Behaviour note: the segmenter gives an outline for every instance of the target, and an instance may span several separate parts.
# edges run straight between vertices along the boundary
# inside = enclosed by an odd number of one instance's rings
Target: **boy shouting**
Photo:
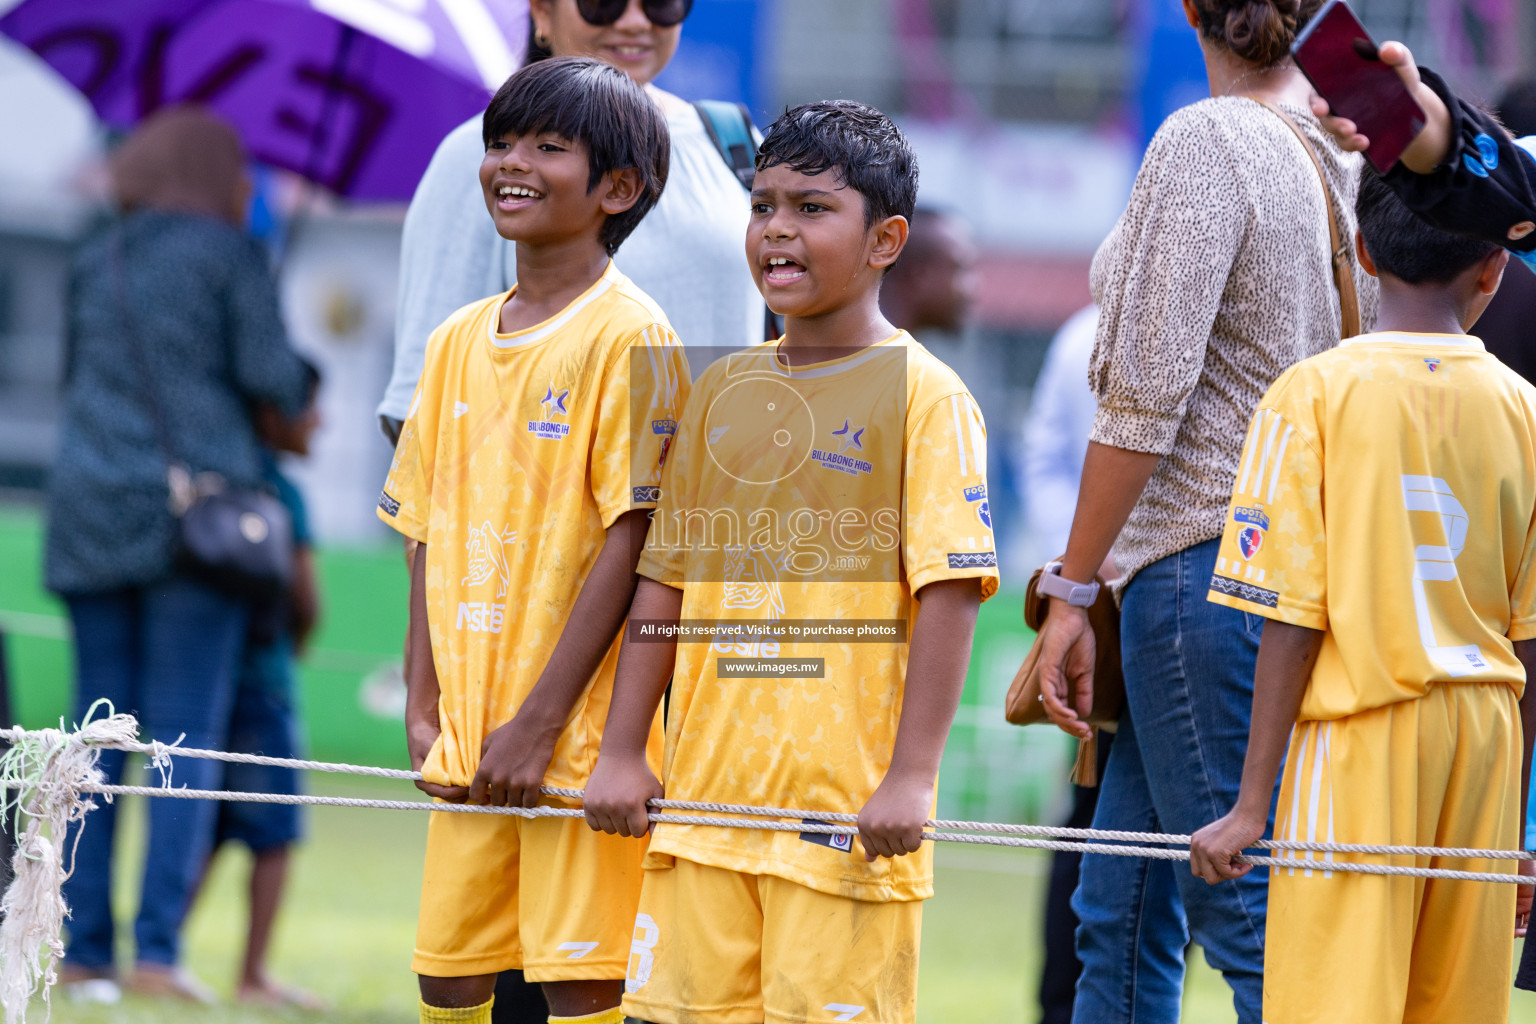
[[[1498,288],[1508,255],[1490,244],[1445,234],[1415,217],[1379,178],[1367,174],[1359,195],[1360,262],[1381,280],[1380,330],[1302,362],[1277,380],[1255,414],[1209,599],[1267,617],[1256,673],[1250,744],[1237,808],[1193,837],[1191,870],[1213,884],[1249,871],[1231,859],[1261,836],[1283,755],[1277,836],[1284,840],[1509,849],[1520,840],[1521,788],[1528,777],[1533,698],[1524,696],[1527,670],[1536,662],[1536,391],[1466,334]],[[1347,855],[1287,853],[1270,882],[1264,1005],[1268,1024],[1507,1020],[1516,892],[1501,884],[1360,875],[1329,870]],[[1472,871],[1496,870],[1509,863],[1447,860],[1417,865]]]
[[[625,837],[647,834],[646,801],[664,792],[646,759],[647,727],[671,679],[664,789],[670,798],[858,813],[859,837],[663,824],[652,835],[626,981],[625,1012],[656,1024],[777,1024],[845,1021],[898,1024],[914,1020],[922,900],[932,895],[931,849],[921,841],[945,739],[963,686],[978,605],[998,587],[985,477],[986,435],[979,410],[956,375],[883,317],[878,300],[883,274],[900,257],[917,193],[917,167],[905,138],[885,115],[856,103],[834,102],[795,107],[768,129],[758,158],[746,252],[769,306],[787,323],[784,338],[719,360],[702,376],[679,428],[645,553],[599,763],[585,793],[586,818],[596,828]],[[681,619],[690,630],[679,645],[664,627]]]
[[[541,802],[540,786],[583,787],[596,756],[617,657],[616,637],[634,588],[635,572],[669,434],[688,391],[687,365],[662,311],[612,266],[611,256],[658,199],[667,177],[669,141],[662,115],[629,76],[597,60],[570,59],[539,62],[512,75],[485,111],[481,183],[498,232],[517,243],[519,282],[511,291],[463,308],[438,329],[380,501],[381,519],[419,543],[411,577],[407,733],[412,762],[425,776],[420,788],[443,800],[530,808]],[[542,986],[556,1021],[616,1024],[645,845],[637,840],[594,835],[579,820],[436,813],[430,822],[415,958],[424,1024],[452,1021],[488,1024],[496,974],[514,968]],[[648,744],[654,723],[636,723]]]

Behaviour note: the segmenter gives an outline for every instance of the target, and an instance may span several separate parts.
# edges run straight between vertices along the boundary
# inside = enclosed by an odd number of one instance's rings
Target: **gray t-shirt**
[[[748,195],[712,143],[698,114],[690,105],[670,99],[663,105],[672,141],[669,179],[660,201],[623,244],[615,258],[618,268],[662,307],[680,339],[687,345],[740,347],[763,340],[764,306],[745,257],[745,235],[749,214]],[[479,116],[454,129],[438,148],[414,196],[405,220],[393,374],[377,413],[403,421],[418,385],[429,335],[447,317],[462,306],[510,288],[515,282],[515,245],[499,237],[486,207],[477,172],[484,155]]]

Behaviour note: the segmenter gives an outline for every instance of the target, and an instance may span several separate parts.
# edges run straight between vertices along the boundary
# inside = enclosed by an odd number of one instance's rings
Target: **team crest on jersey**
[[[830,431],[831,436],[837,439],[838,447],[837,452],[813,447],[810,457],[824,468],[856,476],[871,474],[874,468],[872,462],[845,454],[848,450],[863,451],[863,437],[868,427],[854,425],[850,419],[846,419],[841,428]]]
[[[963,488],[963,494],[967,503],[977,503],[977,514],[979,519],[986,528],[991,529],[992,523],[986,484]]]
[[[1261,549],[1266,532],[1254,526],[1246,526],[1239,533],[1237,539],[1240,553],[1245,560],[1251,560]]]
[[[538,437],[557,440],[561,440],[571,432],[568,424],[556,422],[554,416],[568,416],[568,404],[571,393],[569,389],[556,388],[551,382],[547,389],[546,394],[540,403],[543,419],[529,420],[527,426],[528,432]]]
[[[1423,361],[1430,373],[1437,373],[1441,366],[1441,360],[1437,358],[1425,358]]]
[[[1237,536],[1239,550],[1244,560],[1251,560],[1261,548],[1270,522],[1268,515],[1259,508],[1247,507],[1240,507],[1234,510],[1233,517],[1234,521],[1243,525]]]

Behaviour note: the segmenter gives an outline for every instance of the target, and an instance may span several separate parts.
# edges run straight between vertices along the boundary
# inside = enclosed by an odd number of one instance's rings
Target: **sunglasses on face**
[[[642,0],[641,5],[643,12],[652,24],[660,28],[667,28],[680,24],[690,14],[694,0]],[[586,22],[595,26],[604,26],[614,24],[622,17],[629,4],[629,0],[577,0],[578,11]]]

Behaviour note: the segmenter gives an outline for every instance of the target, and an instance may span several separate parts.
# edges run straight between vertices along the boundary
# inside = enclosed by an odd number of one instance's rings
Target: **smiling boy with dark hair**
[[[931,848],[923,843],[942,749],[964,682],[978,604],[997,589],[996,559],[986,501],[986,443],[981,414],[958,377],[880,313],[882,276],[900,257],[917,196],[917,163],[901,131],[885,115],[857,103],[836,102],[797,106],[767,130],[757,165],[746,253],[769,307],[786,319],[784,338],[720,359],[704,374],[678,429],[645,553],[599,762],[585,794],[592,827],[627,837],[647,834],[646,801],[664,792],[646,758],[647,725],[671,680],[664,782],[668,798],[858,814],[858,837],[660,824],[653,833],[626,983],[625,1011],[656,1024],[778,1024],[845,1021],[900,1024],[914,1020],[922,900],[932,895]],[[714,619],[702,640],[656,641],[655,623]],[[859,627],[889,629],[872,642],[857,642]]]
[[[510,291],[463,308],[438,329],[380,501],[380,518],[418,543],[411,575],[406,720],[409,751],[423,790],[445,801],[531,807],[543,802],[540,786],[582,788],[596,756],[623,621],[669,435],[688,393],[688,366],[663,312],[611,265],[611,256],[659,197],[667,176],[668,135],[659,111],[628,75],[595,60],[569,59],[536,63],[509,78],[487,109],[481,183],[499,234],[517,243],[518,284]],[[572,819],[438,813],[431,815],[414,968],[420,976],[421,1021],[488,1024],[496,974],[517,967],[543,986],[555,1021],[616,1024],[644,844],[595,834]]]

